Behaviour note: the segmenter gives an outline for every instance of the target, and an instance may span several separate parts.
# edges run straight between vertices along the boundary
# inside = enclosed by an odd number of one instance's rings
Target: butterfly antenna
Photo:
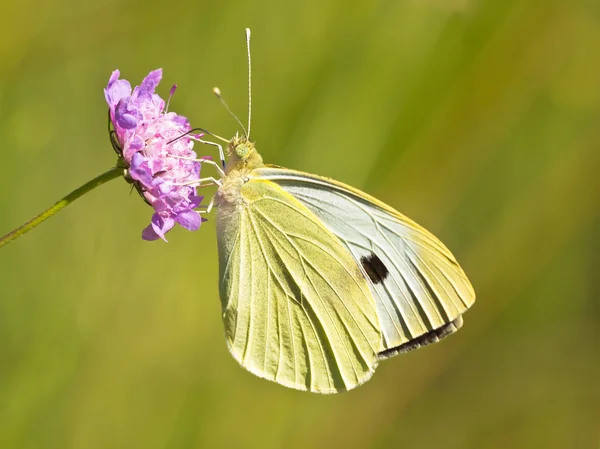
[[[249,135],[244,126],[239,119],[231,110],[223,98],[220,90],[218,87],[214,87],[216,88],[213,88],[213,92],[232,117],[236,120],[243,130],[245,135]]]
[[[245,28],[247,50],[248,62],[248,91],[249,89],[248,98],[248,125],[247,129],[248,131],[247,136],[248,140],[250,138],[251,124],[252,100],[252,80],[251,59],[250,42],[251,32],[249,28]]]

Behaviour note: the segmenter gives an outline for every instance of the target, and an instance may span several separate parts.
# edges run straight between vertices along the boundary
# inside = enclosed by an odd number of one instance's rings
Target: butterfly
[[[436,342],[459,329],[463,322],[462,316],[475,300],[474,289],[451,252],[432,234],[388,205],[359,190],[332,179],[266,164],[246,133],[232,137],[227,146],[227,160],[214,198],[219,258],[219,288],[227,346],[235,359],[246,369],[256,375],[294,389],[327,394],[353,389],[369,379],[381,360]]]

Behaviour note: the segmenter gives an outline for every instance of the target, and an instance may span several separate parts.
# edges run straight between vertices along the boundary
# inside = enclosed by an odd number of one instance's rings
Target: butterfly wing
[[[381,349],[381,336],[374,299],[364,276],[347,250],[308,208],[272,182],[252,178],[237,189],[226,185],[217,197],[218,209],[217,222],[220,269],[220,293],[228,348],[240,364],[254,374],[292,388],[322,393],[333,393],[350,389],[366,381],[374,372]]]
[[[383,336],[383,348],[379,356],[385,358],[434,342],[457,330],[462,324],[461,315],[474,303],[475,295],[471,284],[451,253],[436,237],[391,207],[356,189],[333,180],[292,170],[273,167],[265,167],[254,171],[253,175],[275,183],[312,211],[348,250],[365,275],[375,299]]]

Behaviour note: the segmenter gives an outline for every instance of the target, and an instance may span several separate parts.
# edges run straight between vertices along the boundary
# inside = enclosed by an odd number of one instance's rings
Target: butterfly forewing
[[[348,251],[312,211],[273,182],[251,178],[228,199],[220,198],[217,218],[220,265],[220,289],[228,347],[236,359],[247,369],[255,374],[293,388],[324,393],[333,393],[350,389],[366,381],[372,374],[377,364],[378,353],[384,350],[374,298],[362,271]]]
[[[433,342],[455,331],[462,323],[460,316],[473,304],[475,297],[470,282],[448,249],[433,235],[392,208],[360,191],[333,180],[287,169],[269,167],[255,170],[252,175],[274,182],[313,212],[347,249],[367,280],[374,296],[383,337],[383,348],[381,356],[385,357]]]

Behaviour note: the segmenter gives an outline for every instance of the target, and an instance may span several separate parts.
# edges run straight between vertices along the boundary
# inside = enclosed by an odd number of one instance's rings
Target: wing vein
[[[260,242],[260,246],[263,257],[268,267],[269,272],[271,272],[276,280],[279,282],[286,296],[289,296],[288,292],[286,292],[285,286],[283,282],[277,276],[272,268],[268,258],[267,258],[262,241],[259,234],[251,212],[248,212],[250,222],[253,228],[258,241]],[[290,339],[291,341],[294,365],[294,382],[297,383],[298,371],[297,357],[297,353],[295,345],[295,338],[293,326],[292,314],[290,310],[290,306],[289,301],[286,301],[291,338]]]
[[[314,265],[304,254],[288,236],[296,234],[288,234],[284,232],[274,223],[259,210],[264,219],[268,222],[283,235],[298,253],[302,260],[307,262],[322,280],[323,279],[338,298],[359,329],[363,336],[366,338],[366,336],[356,320],[353,314],[350,310],[345,300],[341,297],[328,279],[323,274],[319,272]],[[347,272],[360,288],[360,284],[355,279],[343,264],[335,257],[313,241],[312,241],[301,236],[295,236],[315,246],[328,255],[341,267]],[[376,348],[371,348],[376,351]]]

